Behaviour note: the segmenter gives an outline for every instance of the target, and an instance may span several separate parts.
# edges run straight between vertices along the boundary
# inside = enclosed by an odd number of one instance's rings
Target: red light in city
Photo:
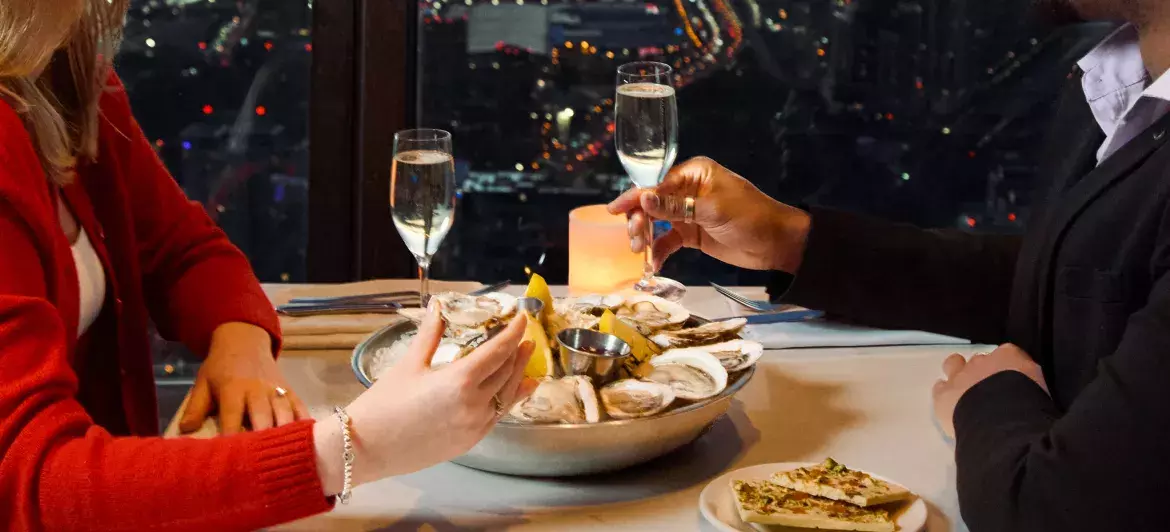
[[[1017,215],[1014,213],[1009,213],[1008,218],[1009,221],[1013,222],[1017,221]]]
[[[823,48],[819,48],[817,51],[817,55],[820,57],[824,57],[826,54],[826,52]]]
[[[155,146],[159,147],[160,148],[165,146],[165,142],[161,139],[159,139],[155,141]]]
[[[265,106],[257,106],[255,110],[256,115],[260,116],[264,116],[268,113]]]
[[[206,42],[199,42],[198,45],[199,49],[202,50],[206,50],[208,45],[207,44]]]
[[[565,167],[566,170],[569,171],[573,171],[573,165],[569,164],[568,163]]]
[[[886,115],[886,119],[892,121],[894,120],[895,116],[893,113],[887,113]]]
[[[202,110],[203,114],[208,115],[212,114],[214,110],[213,106],[209,105],[203,105]]]
[[[921,81],[917,81],[916,84],[916,88],[919,90],[923,90],[924,88],[924,83]]]
[[[612,123],[607,124],[606,128],[607,132],[612,133],[615,131],[615,124],[611,122]]]
[[[971,217],[967,217],[966,222],[969,227],[973,228],[976,226],[977,222],[975,218]]]
[[[304,46],[305,51],[310,52],[312,51],[312,44],[310,43],[306,44]]]
[[[968,154],[969,158],[975,158],[976,156],[976,152],[974,151],[969,151]]]
[[[264,44],[264,48],[268,51],[272,51],[274,44],[270,41],[266,41]]]

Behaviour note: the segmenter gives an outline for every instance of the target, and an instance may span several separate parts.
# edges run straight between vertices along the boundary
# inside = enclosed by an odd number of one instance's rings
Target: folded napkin
[[[901,331],[887,330],[835,323],[819,320],[802,322],[748,325],[742,334],[745,338],[762,343],[766,349],[810,348],[817,347],[852,347],[908,345],[951,345],[970,344],[969,340],[921,331]]]
[[[351,349],[373,333],[402,318],[395,314],[353,314],[349,315],[328,315],[293,317],[279,316],[284,339],[284,350],[316,350]],[[296,297],[329,297],[417,290],[419,286],[417,280],[378,280],[355,283],[329,285],[289,286],[267,285],[269,297],[275,306],[281,305]],[[432,293],[451,291],[466,293],[482,287],[481,283],[431,281],[430,286]]]
[[[970,344],[969,340],[938,334],[920,331],[878,329],[861,326],[844,324],[821,320],[751,325],[747,326],[742,334],[745,338],[762,343],[766,349],[814,348],[825,347],[855,347],[909,345],[963,345]],[[731,316],[748,316],[755,313],[728,299],[726,303]],[[749,298],[767,299],[762,290],[741,289],[736,290]],[[786,310],[802,310],[796,306]]]

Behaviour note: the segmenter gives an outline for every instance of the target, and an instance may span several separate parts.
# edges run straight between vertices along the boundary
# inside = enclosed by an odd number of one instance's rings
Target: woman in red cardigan
[[[337,417],[314,422],[287,390],[272,357],[279,344],[278,323],[245,258],[171,179],[132,117],[128,99],[109,67],[127,0],[4,0],[0,13],[0,525],[12,530],[254,529],[329,510],[332,498],[363,482],[423,468],[465,452],[491,428],[500,412],[530,389],[521,375],[532,345],[521,345],[523,318],[459,362],[433,372],[427,365],[444,327],[433,307],[409,356]],[[215,404],[230,435],[208,440],[159,439],[147,328],[152,319],[163,334],[206,356],[192,399],[193,424]],[[255,432],[238,432],[245,410]]]

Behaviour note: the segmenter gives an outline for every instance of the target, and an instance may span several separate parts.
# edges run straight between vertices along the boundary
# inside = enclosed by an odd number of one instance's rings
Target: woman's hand
[[[234,322],[223,324],[215,329],[208,354],[199,371],[191,396],[179,425],[181,432],[191,432],[199,429],[215,406],[217,410],[222,433],[228,435],[243,431],[243,416],[247,413],[252,429],[260,430],[289,423],[295,420],[310,417],[307,408],[291,390],[278,369],[272,354],[272,340],[267,331],[250,324]],[[287,392],[283,397],[277,394],[278,386]]]
[[[504,330],[463,358],[432,371],[430,361],[442,337],[445,326],[436,300],[431,306],[407,354],[392,368],[380,376],[373,386],[347,407],[355,449],[354,485],[386,477],[414,472],[454,458],[468,451],[486,435],[498,421],[494,395],[505,412],[535,389],[536,382],[524,377],[524,370],[534,346],[531,342],[521,343],[527,321],[523,313],[514,319]],[[338,420],[331,418],[318,421],[314,431],[320,476],[326,494],[336,494],[342,489],[342,441]]]
[[[995,374],[1005,371],[1018,371],[1031,379],[1047,393],[1048,389],[1043,374],[1042,368],[1022,349],[1012,344],[1004,344],[989,354],[976,354],[969,361],[959,354],[950,355],[943,363],[943,372],[947,379],[937,381],[933,388],[934,407],[937,421],[946,434],[953,439],[955,435],[953,423],[954,411],[960,398],[974,386]]]
[[[708,158],[698,157],[671,168],[663,183],[654,189],[635,189],[628,191],[608,205],[612,214],[626,214],[630,221],[628,225],[632,251],[639,252],[645,247],[647,217],[672,222],[672,231],[654,242],[652,252],[658,269],[668,256],[683,247],[698,249],[706,254],[733,265],[756,270],[781,270],[793,273],[799,268],[810,224],[810,216],[805,212],[773,200],[746,180]],[[691,223],[684,223],[685,200],[687,196],[695,198],[694,219]]]

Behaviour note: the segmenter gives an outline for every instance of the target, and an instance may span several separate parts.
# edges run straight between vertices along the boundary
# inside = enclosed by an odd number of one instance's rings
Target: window
[[[930,227],[955,227],[970,231],[1020,232],[1027,220],[1036,178],[1036,159],[1049,114],[1074,62],[1111,29],[1100,24],[1052,30],[1026,15],[1029,2],[1000,0],[655,0],[651,1],[439,0],[418,3],[420,57],[419,124],[451,130],[464,194],[458,220],[435,271],[448,278],[523,280],[525,266],[539,270],[556,283],[566,281],[567,211],[577,205],[606,202],[627,184],[613,151],[610,125],[615,71],[621,63],[644,58],[666,62],[676,69],[680,120],[680,161],[695,155],[709,155],[781,201],[835,206]],[[695,254],[669,260],[664,274],[686,282],[758,282],[758,278]]]
[[[137,0],[131,3],[116,69],[126,86],[136,118],[171,173],[192,200],[200,202],[233,242],[247,254],[258,277],[265,282],[305,281],[308,225],[309,79],[313,47],[311,2],[267,0]],[[199,366],[183,347],[156,339],[154,346],[161,424],[163,428],[186,395]]]
[[[268,282],[304,281],[307,234],[308,170],[308,93],[312,46],[311,2],[266,0],[134,0],[127,17],[124,42],[115,67],[126,85],[136,117],[176,180],[191,199],[204,204],[210,215],[248,256],[259,279]]]

